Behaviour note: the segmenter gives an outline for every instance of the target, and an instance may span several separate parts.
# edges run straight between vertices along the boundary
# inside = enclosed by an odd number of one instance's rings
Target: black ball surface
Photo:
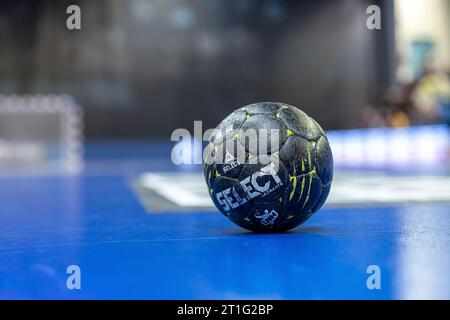
[[[216,206],[222,213],[239,226],[257,232],[277,232],[284,231],[297,227],[323,206],[330,191],[333,175],[333,156],[326,135],[316,121],[297,108],[283,103],[262,102],[249,105],[236,110],[218,125],[204,153],[204,173],[210,196]]]

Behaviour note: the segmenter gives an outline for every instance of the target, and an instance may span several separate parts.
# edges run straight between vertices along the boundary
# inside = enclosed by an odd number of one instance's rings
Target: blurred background
[[[172,131],[177,128],[192,129],[194,120],[202,120],[204,128],[214,127],[234,109],[257,101],[281,101],[300,107],[314,118],[327,130],[384,127],[403,127],[450,123],[450,0],[350,0],[326,1],[256,0],[99,0],[95,1],[35,0],[2,0],[0,4],[0,94],[9,99],[2,104],[13,104],[9,98],[25,95],[62,95],[81,108],[84,115],[80,131],[88,142],[98,139],[159,138],[168,140]],[[73,3],[81,8],[81,30],[67,30],[66,25],[66,8]],[[365,23],[370,15],[366,11],[369,5],[377,5],[381,10],[381,30],[369,30]],[[437,158],[442,160],[448,140],[445,126],[437,126],[429,135],[438,137]],[[330,133],[335,142],[337,165],[346,163],[342,135],[336,137]],[[349,143],[353,149],[363,148],[364,142]],[[402,133],[400,139],[412,139],[409,133]],[[4,124],[0,134],[8,135]]]
[[[279,299],[333,299],[450,298],[450,78],[450,0],[26,0],[0,0],[0,298],[72,298]],[[214,127],[226,116],[239,107],[261,101],[279,101],[302,108],[326,130],[333,154],[335,167],[333,185],[324,209],[293,233],[251,236],[219,215],[206,188],[201,165],[176,166],[171,160],[174,143],[170,135],[177,128],[186,128],[193,134],[195,120],[203,120],[203,130]],[[317,190],[313,171],[289,181],[307,197]],[[79,266],[83,271],[82,290],[69,290],[67,266]],[[81,10],[81,30],[67,29],[68,7],[76,4]],[[369,290],[369,267],[381,266],[383,290]],[[367,23],[375,13],[367,8],[380,8],[380,29],[369,29]],[[197,146],[202,144],[187,138],[180,143]]]

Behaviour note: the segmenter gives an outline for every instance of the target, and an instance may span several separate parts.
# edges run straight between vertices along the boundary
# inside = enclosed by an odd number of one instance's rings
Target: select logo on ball
[[[283,185],[283,183],[275,170],[275,165],[272,163],[239,182],[247,197],[241,198],[238,194],[235,187],[231,187],[217,193],[216,194],[217,201],[222,205],[223,210],[228,211],[246,203],[250,200],[260,196],[265,197],[279,187]],[[262,185],[259,178],[268,176],[273,177]],[[273,183],[270,181],[273,180]]]

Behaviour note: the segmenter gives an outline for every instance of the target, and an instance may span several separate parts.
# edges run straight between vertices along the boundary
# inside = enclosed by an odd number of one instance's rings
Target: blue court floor
[[[385,299],[450,298],[450,204],[409,204],[325,207],[298,229],[282,234],[253,234],[237,227],[216,211],[149,213],[141,204],[131,186],[132,177],[143,172],[174,170],[165,157],[152,153],[152,144],[135,144],[133,148],[123,143],[104,145],[100,143],[87,148],[87,171],[79,176],[44,175],[30,176],[0,176],[0,299],[254,299]],[[76,264],[81,270],[81,290],[68,290],[66,268]],[[367,268],[374,265],[380,268],[381,289],[369,290],[367,286]],[[129,155],[112,159],[114,153]]]

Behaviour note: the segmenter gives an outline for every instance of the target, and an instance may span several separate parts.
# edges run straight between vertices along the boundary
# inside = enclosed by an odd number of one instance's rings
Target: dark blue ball
[[[204,173],[209,192],[215,205],[222,213],[239,226],[257,232],[276,232],[289,230],[301,224],[322,207],[330,191],[333,175],[333,157],[326,135],[316,121],[297,108],[283,103],[272,103],[264,102],[249,105],[234,111],[217,126],[217,131],[212,137],[205,151],[204,164]]]

